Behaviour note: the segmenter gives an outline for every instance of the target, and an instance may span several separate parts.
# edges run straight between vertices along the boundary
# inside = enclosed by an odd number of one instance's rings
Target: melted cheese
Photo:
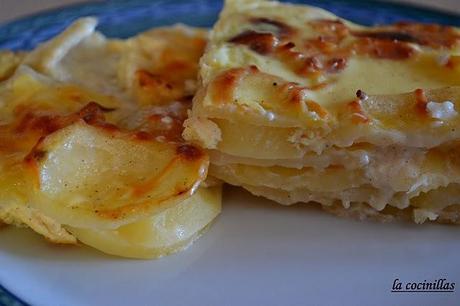
[[[191,118],[186,121],[185,137],[202,145],[211,151],[211,175],[283,204],[316,201],[333,208],[341,201],[346,213],[388,211],[395,216],[404,210],[411,210],[417,223],[442,216],[447,206],[459,204],[458,191],[459,161],[455,154],[460,136],[460,119],[457,113],[460,106],[460,31],[453,27],[407,23],[373,27],[359,26],[318,8],[260,0],[228,0],[212,32],[209,45],[201,61],[200,70],[201,86],[195,98]],[[425,195],[436,195],[447,187],[451,198],[444,205],[422,200]]]
[[[460,85],[460,75],[458,71],[438,62],[439,52],[428,52],[403,61],[371,58],[364,56],[357,56],[350,58],[345,69],[341,73],[322,76],[321,82],[328,85],[321,89],[309,91],[307,95],[308,99],[316,101],[326,108],[342,103],[351,101],[356,98],[356,91],[360,89],[371,95],[396,94],[410,92],[418,88],[432,89]],[[315,86],[315,80],[299,76],[281,61],[275,58],[258,54],[244,47],[227,44],[216,50],[211,48],[211,52],[205,55],[205,60],[212,61],[212,71],[203,71],[204,82],[210,81],[218,74],[235,67],[244,67],[250,64],[257,66],[261,72],[277,76],[284,80],[297,83],[307,87]]]
[[[219,20],[213,29],[209,46],[201,61],[200,72],[202,86],[194,101],[193,116],[234,121],[238,125],[242,122],[253,125],[252,129],[260,129],[265,126],[289,128],[299,128],[300,134],[311,133],[294,144],[304,146],[309,150],[320,151],[329,146],[349,146],[356,142],[367,142],[377,145],[395,144],[416,147],[430,147],[457,139],[460,135],[450,132],[460,125],[460,120],[453,116],[444,124],[432,124],[435,119],[427,117],[426,103],[419,104],[415,91],[421,88],[431,101],[447,100],[452,102],[454,108],[458,108],[460,92],[460,71],[458,63],[460,33],[456,28],[440,26],[402,23],[374,28],[356,25],[317,8],[285,4],[271,1],[228,1]]]
[[[185,142],[181,136],[183,122],[191,105],[190,96],[195,90],[193,75],[197,72],[197,63],[205,44],[206,32],[179,26],[154,30],[124,41],[106,39],[102,34],[95,32],[96,19],[85,18],[77,21],[54,39],[43,44],[13,65],[3,69],[2,76],[7,79],[0,85],[0,166],[3,174],[0,180],[0,217],[5,223],[25,224],[54,242],[73,243],[82,235],[81,239],[98,248],[105,243],[115,243],[110,252],[129,257],[131,252],[120,251],[124,237],[96,237],[99,232],[116,230],[122,226],[129,228],[140,228],[154,219],[155,226],[145,233],[137,232],[135,239],[140,243],[158,234],[167,237],[165,244],[157,244],[149,257],[162,255],[181,250],[176,245],[191,243],[220,211],[220,191],[218,187],[213,191],[202,189],[189,208],[184,207],[206,177],[209,158],[201,149]],[[155,93],[162,88],[173,93],[156,100]],[[169,217],[168,226],[162,227],[156,222]],[[175,235],[177,230],[187,230],[187,237]],[[148,81],[139,78],[140,73],[147,75]],[[14,55],[6,53],[0,56],[9,59]]]

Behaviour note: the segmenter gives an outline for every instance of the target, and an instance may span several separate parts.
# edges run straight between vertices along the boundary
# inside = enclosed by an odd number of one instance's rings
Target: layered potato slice
[[[140,139],[135,135],[115,133],[81,122],[77,122],[44,138],[26,157],[26,161],[31,168],[31,174],[37,173],[38,189],[31,199],[42,211],[59,222],[71,226],[97,228],[114,228],[152,215],[177,204],[192,195],[206,175],[207,169],[207,158],[198,148],[185,144],[178,145],[151,140]]]
[[[196,240],[206,230],[210,223],[221,211],[221,186],[201,188],[193,195],[177,205],[143,220],[133,223],[125,225],[113,230],[105,230],[78,228],[68,228],[80,241],[86,244],[109,254],[134,258],[156,258],[180,251],[188,246]]]
[[[191,116],[185,123],[184,138],[208,149],[211,159],[210,174],[231,184],[244,187],[253,193],[286,204],[314,201],[341,215],[366,209],[368,215],[382,216],[381,211],[406,211],[417,222],[436,219],[442,215],[442,221],[459,222],[456,204],[460,204],[457,194],[459,161],[456,154],[460,135],[460,117],[457,112],[460,108],[460,30],[447,26],[401,22],[393,25],[367,27],[355,24],[318,8],[261,0],[228,0],[211,34],[210,41],[200,64],[200,87],[195,98]],[[440,196],[449,189],[449,202]]]
[[[4,80],[0,85],[0,165],[3,173],[0,182],[0,219],[5,223],[30,227],[52,242],[63,243],[75,243],[79,241],[111,254],[139,258],[160,257],[180,250],[191,244],[220,212],[220,186],[203,187],[209,164],[209,157],[202,149],[185,141],[181,136],[183,122],[191,105],[191,96],[195,92],[198,61],[205,47],[207,33],[203,30],[177,26],[155,29],[126,40],[108,39],[96,31],[97,20],[92,17],[78,20],[62,33],[27,54],[1,53],[0,64],[14,57],[15,65],[0,67]]]

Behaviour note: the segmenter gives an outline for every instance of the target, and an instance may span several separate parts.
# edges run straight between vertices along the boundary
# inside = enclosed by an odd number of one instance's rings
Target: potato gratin
[[[220,212],[221,190],[218,184],[203,183],[207,174],[209,158],[203,150],[184,141],[181,136],[183,123],[195,92],[198,61],[204,50],[207,33],[202,30],[179,26],[155,29],[127,40],[109,40],[95,30],[96,19],[85,18],[75,22],[63,33],[29,53],[19,54],[4,52],[0,54],[0,108],[0,166],[2,170],[0,185],[0,218],[4,223],[27,226],[55,243],[83,243],[110,254],[140,258],[159,257],[182,249],[191,244]]]
[[[61,34],[30,52],[16,53],[5,51],[0,53],[0,219],[3,223],[29,227],[52,242],[74,244],[79,241],[109,254],[138,258],[152,258],[176,252],[191,244],[221,211],[221,180],[283,204],[318,202],[328,211],[339,215],[384,220],[411,219],[418,223],[429,221],[460,223],[460,159],[457,154],[460,132],[460,30],[448,26],[408,23],[371,27],[357,25],[317,8],[260,0],[228,0],[208,40],[206,31],[180,25],[152,30],[126,40],[108,39],[94,30],[97,23],[92,17],[78,20]]]
[[[362,218],[373,217],[383,220],[411,217],[417,224],[428,220],[455,223],[460,222],[460,161],[457,153],[460,131],[460,31],[453,27],[403,22],[388,26],[366,27],[351,23],[321,9],[261,0],[229,0],[211,34],[207,49],[200,63],[200,87],[194,100],[192,116],[185,123],[184,138],[207,149],[211,157],[210,174],[231,184],[243,187],[253,193],[286,204],[301,202],[319,202],[325,209],[338,214]]]

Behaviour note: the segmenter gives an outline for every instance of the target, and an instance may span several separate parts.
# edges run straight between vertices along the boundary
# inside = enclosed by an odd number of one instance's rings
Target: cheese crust
[[[392,206],[401,210],[419,205],[429,213],[430,217],[422,218],[419,211],[412,213],[416,222],[435,220],[447,206],[460,203],[455,193],[450,193],[450,204],[421,202],[415,199],[425,195],[438,194],[445,188],[457,190],[459,162],[455,154],[460,136],[460,117],[457,112],[460,107],[460,31],[454,27],[401,22],[391,25],[368,27],[355,24],[318,8],[260,0],[229,0],[212,31],[209,44],[200,64],[200,87],[195,97],[191,118],[186,121],[185,138],[208,148],[211,158],[211,174],[231,184],[242,186],[256,194],[287,204],[315,201],[329,207],[338,203],[346,209],[357,203],[369,205],[378,212]]]
[[[178,251],[191,244],[220,212],[220,187],[200,187],[207,175],[209,157],[202,149],[182,139],[183,123],[191,106],[191,99],[196,90],[196,78],[198,63],[206,45],[207,31],[179,25],[151,30],[126,40],[108,39],[96,30],[97,20],[93,18],[81,18],[62,33],[28,53],[15,54],[10,52],[0,53],[0,128],[0,219],[4,223],[29,227],[52,242],[74,244],[79,240],[105,252],[128,257],[157,257]],[[112,234],[123,228],[143,228],[145,232],[121,237]],[[176,234],[182,229],[186,230],[183,235]],[[162,225],[162,219],[170,220]]]

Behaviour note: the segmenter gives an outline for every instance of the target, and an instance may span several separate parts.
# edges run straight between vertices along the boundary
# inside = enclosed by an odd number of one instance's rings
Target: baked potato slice
[[[79,228],[69,227],[68,230],[78,238],[81,242],[101,251],[105,253],[124,257],[137,258],[156,258],[177,252],[187,247],[197,239],[212,221],[221,212],[221,186],[216,186],[207,188],[200,187],[194,195],[182,202],[164,211],[142,220],[131,224],[126,225],[114,230],[83,229]]]
[[[122,132],[115,127],[107,124],[92,125],[80,120],[43,138],[25,159],[25,163],[36,179],[31,202],[41,211],[61,224],[82,228],[112,229],[151,216],[177,204],[192,195],[207,174],[208,158],[200,149],[187,144],[172,142],[162,142],[152,139],[141,133]]]

